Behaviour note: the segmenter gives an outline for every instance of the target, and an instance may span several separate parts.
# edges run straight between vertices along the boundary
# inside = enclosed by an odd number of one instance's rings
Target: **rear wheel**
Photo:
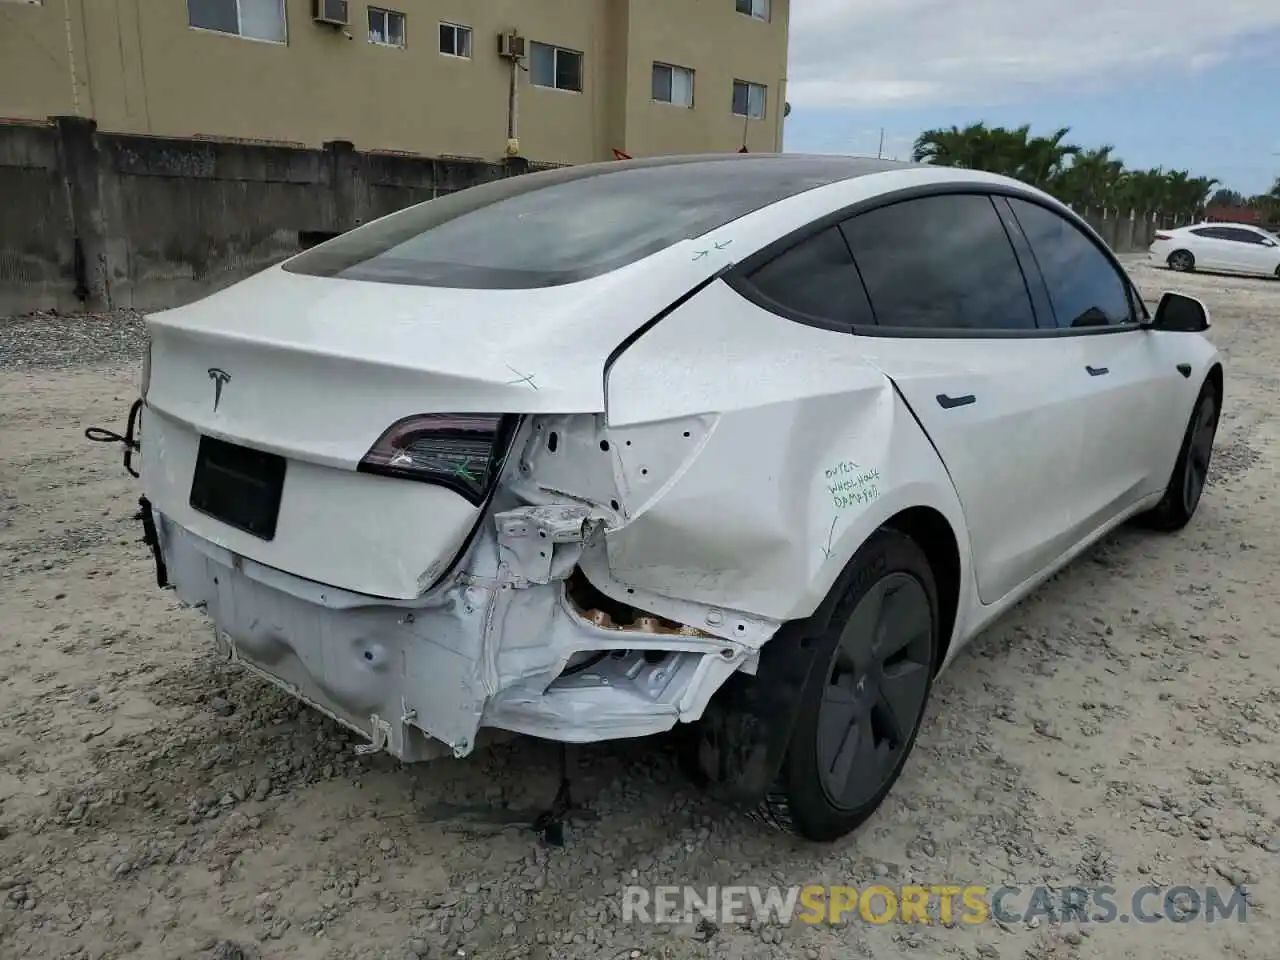
[[[1137,518],[1142,525],[1152,529],[1171,532],[1184,528],[1195,513],[1206,485],[1220,413],[1221,399],[1216,385],[1211,381],[1205,381],[1186,429],[1181,448],[1162,500],[1153,509]]]
[[[1172,270],[1180,272],[1192,272],[1195,268],[1195,258],[1188,250],[1176,250],[1167,257],[1167,264]]]
[[[860,826],[878,807],[900,775],[917,736],[931,688],[938,645],[939,606],[934,577],[922,549],[905,534],[882,529],[863,546],[853,560],[854,572],[825,632],[809,641],[817,645],[815,665],[802,695],[799,714],[779,777],[759,811],[765,818],[809,840],[834,841]]]

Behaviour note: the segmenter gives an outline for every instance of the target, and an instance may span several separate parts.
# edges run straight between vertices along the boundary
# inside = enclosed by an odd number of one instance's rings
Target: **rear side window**
[[[714,229],[783,198],[857,174],[848,159],[799,157],[676,161],[620,168],[602,164],[513,177],[467,189],[414,206],[342,235],[288,261],[283,269],[302,274],[415,285],[491,289],[516,289],[556,286],[597,276]]]
[[[823,326],[834,326],[844,329],[875,323],[867,296],[848,248],[837,227],[831,227],[786,251],[751,274],[748,281],[767,300],[789,312],[801,314],[806,319],[818,320]]]
[[[1220,228],[1224,238],[1231,241],[1261,245],[1263,240],[1262,236],[1252,231],[1238,228]]]
[[[1010,203],[1027,237],[1048,289],[1058,328],[1074,328],[1123,324],[1134,321],[1128,283],[1095,242],[1067,219],[1043,206],[1011,197]]]
[[[994,206],[988,196],[972,194],[949,194],[904,201],[863,213],[845,222],[841,227],[863,280],[879,326],[886,327],[963,331],[1035,329],[1035,317],[1021,268]]]

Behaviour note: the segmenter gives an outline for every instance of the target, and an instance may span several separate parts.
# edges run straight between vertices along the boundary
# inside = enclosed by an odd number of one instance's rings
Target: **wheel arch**
[[[1213,384],[1218,395],[1219,405],[1223,402],[1225,389],[1224,374],[1222,363],[1216,359],[1210,367],[1205,376],[1205,382]]]
[[[933,574],[939,602],[939,641],[934,664],[935,673],[945,661],[954,639],[954,633],[958,617],[963,569],[958,538],[950,522],[940,511],[928,506],[915,506],[901,511],[881,525],[910,537],[924,553]]]

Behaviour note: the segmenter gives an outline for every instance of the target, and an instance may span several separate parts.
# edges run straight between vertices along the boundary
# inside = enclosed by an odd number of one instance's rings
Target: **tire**
[[[934,678],[939,647],[939,603],[934,576],[924,553],[912,539],[894,530],[881,529],[866,542],[851,562],[851,573],[825,632],[810,639],[816,647],[814,667],[803,689],[797,719],[778,778],[758,810],[759,817],[809,840],[827,843],[853,831],[874,813],[899,777],[917,737]],[[897,708],[891,711],[885,691],[890,690]],[[900,650],[886,659],[885,654],[897,646]]]
[[[1179,272],[1193,272],[1195,269],[1195,260],[1194,256],[1190,251],[1179,249],[1170,254],[1166,262],[1170,269]]]
[[[1175,532],[1186,526],[1194,515],[1206,486],[1216,431],[1220,417],[1222,399],[1216,385],[1207,379],[1202,387],[1185,430],[1181,447],[1163,497],[1156,506],[1136,519],[1142,527],[1163,532]]]

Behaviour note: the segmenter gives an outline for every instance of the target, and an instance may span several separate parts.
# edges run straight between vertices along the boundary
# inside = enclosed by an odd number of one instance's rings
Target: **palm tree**
[[[1114,206],[1118,199],[1117,188],[1124,174],[1124,166],[1122,161],[1112,156],[1113,147],[1109,144],[1097,148],[1081,150],[1072,157],[1070,164],[1058,177],[1053,190],[1060,198],[1067,202],[1093,208]]]
[[[924,131],[917,138],[913,146],[912,158],[916,162],[928,162],[943,166],[972,167],[972,162],[980,151],[982,144],[990,138],[990,132],[983,123],[976,123],[962,129],[954,125],[947,130],[937,129]]]
[[[1110,145],[1085,150],[1066,141],[1070,128],[1063,127],[1042,136],[1032,136],[1030,125],[1008,128],[977,123],[923,131],[913,143],[913,160],[1005,174],[1044,189],[1066,202],[1087,207],[1162,214],[1176,219],[1201,217],[1210,194],[1219,181],[1208,177],[1192,177],[1188,171],[1127,170]],[[1280,177],[1269,193],[1253,200],[1280,216]],[[1218,191],[1215,200],[1224,195],[1235,196],[1230,191]]]
[[[1054,185],[1063,173],[1068,159],[1079,155],[1081,148],[1063,142],[1070,129],[1063,126],[1049,136],[1025,139],[1018,171],[1015,175],[1022,180],[1043,189],[1047,189]],[[1024,126],[1017,131],[1025,136],[1029,130]]]

